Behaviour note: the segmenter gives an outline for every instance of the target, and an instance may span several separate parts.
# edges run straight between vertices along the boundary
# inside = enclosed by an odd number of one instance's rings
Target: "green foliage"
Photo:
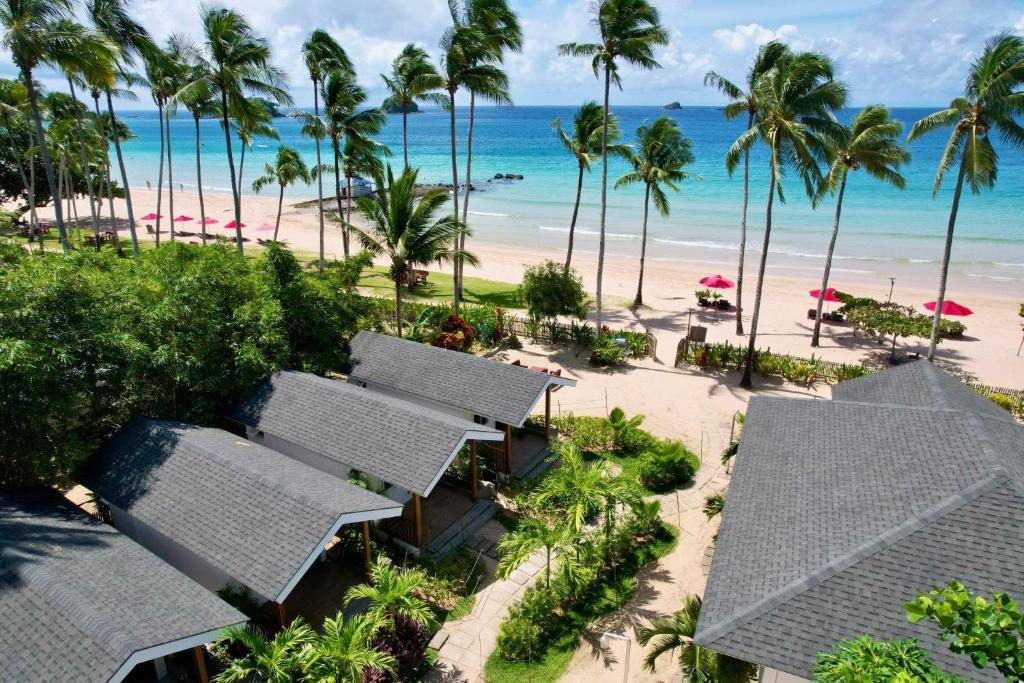
[[[955,653],[968,655],[977,668],[983,669],[991,665],[1009,681],[1024,681],[1024,616],[1018,603],[1005,594],[993,593],[990,599],[974,595],[963,584],[952,580],[946,587],[933,589],[927,594],[922,593],[905,605],[910,622],[916,623],[926,619],[938,626],[940,638],[948,641],[950,650]]]
[[[681,442],[664,441],[653,444],[641,457],[638,472],[639,482],[645,487],[656,492],[662,492],[676,488],[691,481],[696,473],[700,464],[697,457],[686,450]]]
[[[738,440],[733,440],[726,448],[723,452],[720,459],[723,465],[727,465],[738,452],[738,449],[740,444]]]
[[[637,415],[628,419],[621,408],[616,407],[611,410],[607,419],[607,424],[613,435],[613,449],[618,455],[629,456],[635,455],[648,449],[654,444],[654,437],[640,428],[645,416]]]
[[[623,364],[626,359],[626,351],[625,347],[618,344],[612,337],[607,336],[603,336],[593,345],[590,359],[590,363],[597,366],[617,366]]]
[[[461,316],[452,314],[441,323],[439,331],[431,341],[432,345],[455,351],[468,352],[476,339],[476,332],[473,326],[467,323]]]
[[[552,424],[558,428],[560,437],[575,445],[583,454],[598,454],[612,449],[614,442],[614,431],[607,419],[594,416],[579,416],[569,413],[563,416],[552,418]]]
[[[835,382],[844,381],[869,374],[871,370],[859,364],[842,364],[826,363],[813,356],[809,359],[776,354],[768,350],[757,349],[754,358],[754,371],[765,376],[779,376],[789,381],[806,385],[812,385],[820,381]],[[707,371],[717,370],[726,371],[738,370],[742,367],[746,352],[745,347],[724,342],[709,344],[690,344],[681,360]]]
[[[838,642],[832,651],[818,653],[812,679],[817,683],[868,683],[876,681],[890,681],[894,683],[955,683],[961,680],[940,670],[928,659],[927,653],[913,639],[878,642],[866,635]]]
[[[556,318],[560,316],[572,316],[583,319],[586,314],[586,295],[581,278],[572,270],[566,270],[563,264],[548,260],[540,264],[526,269],[520,288],[520,296],[526,304],[530,316],[536,318]]]

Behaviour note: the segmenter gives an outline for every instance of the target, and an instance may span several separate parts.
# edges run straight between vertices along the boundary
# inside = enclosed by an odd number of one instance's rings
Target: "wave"
[[[1024,268],[1024,263],[1004,262],[994,262],[995,265],[1005,267],[1020,268]]]
[[[467,214],[479,216],[496,217],[510,217],[513,215],[505,213],[488,212],[469,210]]]
[[[637,240],[641,236],[634,234],[630,234],[607,232],[605,233],[606,239],[627,240]],[[569,227],[561,227],[541,225],[537,227],[541,230],[564,233],[569,233]],[[578,227],[574,230],[577,235],[582,235],[599,236],[601,232],[594,230]]]
[[[972,273],[968,273],[967,276],[970,278],[981,279],[985,279],[1004,282],[1011,282],[1017,280],[1017,278],[1001,276],[989,275]]]

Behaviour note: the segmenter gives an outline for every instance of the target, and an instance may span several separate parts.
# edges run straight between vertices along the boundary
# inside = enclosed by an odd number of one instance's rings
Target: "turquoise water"
[[[470,224],[479,238],[511,244],[564,247],[576,184],[576,163],[555,138],[550,123],[559,116],[568,127],[575,108],[566,107],[478,108],[474,138],[473,181],[478,190],[470,199]],[[837,283],[845,277],[858,280],[933,273],[941,256],[954,177],[933,198],[932,183],[945,135],[938,133],[910,146],[912,161],[904,170],[908,187],[902,192],[879,184],[861,172],[850,176],[834,270]],[[694,107],[672,112],[656,107],[615,107],[626,142],[640,124],[666,114],[675,119],[692,142],[697,159],[691,170],[703,179],[685,183],[680,193],[670,196],[673,214],[665,219],[652,212],[649,227],[649,258],[700,262],[729,275],[734,268],[742,192],[742,175],[727,176],[722,157],[745,123],[725,121],[717,107]],[[965,193],[959,211],[953,269],[954,282],[1019,289],[1024,279],[1024,153],[1000,146],[1000,172],[996,189],[976,196]],[[819,274],[834,215],[834,202],[827,201],[813,211],[796,178],[785,180],[787,203],[776,210],[769,267]],[[447,112],[429,110],[409,118],[410,163],[420,168],[420,182],[451,182]],[[137,138],[124,145],[132,185],[156,184],[159,144],[156,112],[124,112],[123,117]],[[638,254],[643,188],[609,189],[608,246],[613,254]],[[273,159],[278,143],[294,146],[313,164],[314,144],[299,134],[299,122],[287,118],[274,121],[282,141],[260,140],[245,161],[245,186]],[[204,188],[229,192],[223,134],[217,121],[202,120]],[[195,146],[192,119],[180,116],[172,122],[175,182],[195,188]],[[596,251],[600,187],[600,164],[584,179],[584,195],[577,227],[579,250]],[[758,149],[751,157],[750,245],[756,255],[761,238],[767,189],[767,157]],[[401,116],[390,116],[380,139],[392,148],[394,166],[401,166]],[[904,108],[892,112],[906,127],[933,110]],[[522,182],[485,181],[498,173],[524,174]],[[299,186],[288,193],[294,197],[315,197],[315,188]],[[610,165],[611,181],[628,170],[620,159]],[[460,140],[465,141],[464,108],[459,119]],[[464,153],[460,146],[460,181],[465,171]]]

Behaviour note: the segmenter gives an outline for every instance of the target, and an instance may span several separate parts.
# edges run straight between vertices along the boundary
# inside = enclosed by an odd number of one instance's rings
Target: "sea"
[[[552,131],[555,119],[570,129],[575,108],[558,106],[478,107],[475,120],[469,224],[477,238],[510,245],[565,249],[577,180],[577,165]],[[933,192],[936,168],[948,133],[936,132],[908,146],[912,159],[903,169],[907,187],[902,191],[879,183],[862,171],[850,174],[831,281],[841,288],[844,278],[852,281],[931,280],[939,271],[955,178],[952,171],[937,192]],[[668,192],[672,211],[667,218],[650,209],[648,259],[703,265],[708,272],[735,276],[742,198],[742,168],[730,177],[723,162],[726,152],[742,130],[746,121],[726,121],[719,107],[685,107],[679,111],[652,106],[614,106],[624,142],[630,143],[638,126],[665,115],[675,120],[692,143],[696,159],[678,193]],[[1024,154],[996,141],[1000,167],[996,188],[973,195],[965,188],[958,215],[951,271],[954,286],[1024,296]],[[776,202],[768,268],[807,276],[810,283],[819,278],[835,214],[835,200],[826,199],[813,209],[798,178],[789,175],[783,179],[784,204]],[[427,108],[409,118],[409,164],[418,168],[420,183],[451,183],[449,115],[440,109]],[[638,256],[644,195],[642,186],[614,188],[614,180],[629,170],[622,159],[610,161],[606,247],[611,255]],[[135,137],[123,145],[131,185],[156,184],[159,155],[158,115],[153,111],[119,112]],[[299,120],[281,117],[273,121],[281,140],[259,139],[246,155],[243,182],[245,192],[282,144],[297,148],[311,165],[315,159],[314,143],[300,134]],[[769,162],[763,148],[752,152],[748,225],[748,265],[758,257],[763,234]],[[203,189],[230,192],[223,133],[218,120],[202,120]],[[597,252],[600,200],[600,161],[586,175],[575,244],[580,253]],[[175,187],[196,188],[194,127],[190,116],[178,115],[171,124]],[[378,139],[392,150],[391,164],[398,170],[402,166],[401,115],[390,115]],[[464,182],[467,107],[457,109],[459,179]],[[898,108],[891,112],[906,128],[936,108]],[[315,186],[289,187],[288,198],[315,198]],[[496,180],[495,175],[523,175],[523,180]],[[857,110],[848,110],[840,118],[849,120]]]

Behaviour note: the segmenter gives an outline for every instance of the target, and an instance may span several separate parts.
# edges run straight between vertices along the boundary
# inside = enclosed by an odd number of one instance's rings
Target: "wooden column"
[[[206,666],[204,651],[203,646],[194,646],[193,652],[195,663],[197,679],[200,683],[209,683],[209,678]]]
[[[423,547],[423,528],[421,504],[421,497],[417,494],[413,494],[414,514],[416,538],[416,545],[419,549]]]
[[[364,555],[367,575],[370,575],[372,563],[370,539],[369,521],[362,521],[362,535]]]
[[[281,629],[285,629],[288,625],[288,621],[285,607],[283,603],[277,602],[279,603],[275,603],[277,611],[277,614]]]
[[[471,485],[470,498],[474,503],[477,499],[478,482],[477,459],[477,444],[476,440],[470,440],[470,487]]]
[[[545,392],[545,440],[550,442],[551,436],[551,400],[552,386],[548,386]]]
[[[506,423],[505,427],[504,442],[505,468],[507,473],[512,473],[511,441],[511,436],[512,426]]]

